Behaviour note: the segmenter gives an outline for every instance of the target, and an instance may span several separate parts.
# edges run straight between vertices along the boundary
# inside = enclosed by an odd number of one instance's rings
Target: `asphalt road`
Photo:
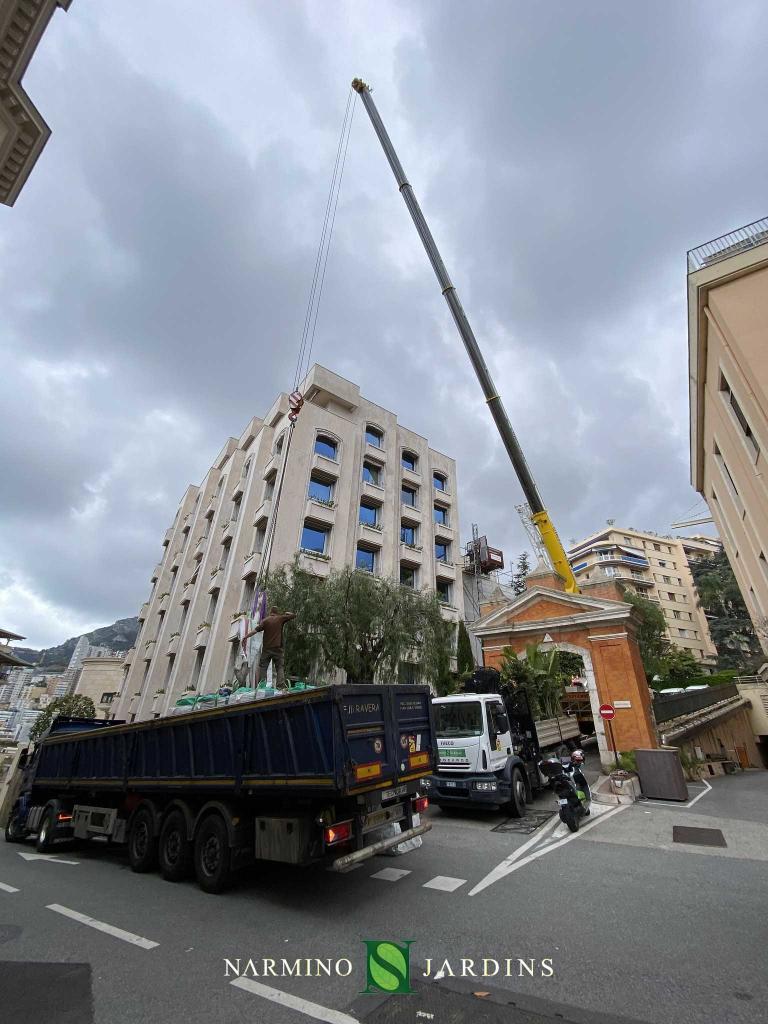
[[[560,1020],[754,1024],[765,1019],[768,991],[765,952],[768,936],[768,772],[713,779],[711,790],[691,787],[690,807],[640,803],[630,807],[604,808],[573,838],[554,818],[531,835],[490,831],[504,816],[428,811],[434,826],[419,850],[399,857],[378,857],[347,875],[269,865],[248,872],[233,891],[221,896],[206,896],[193,883],[169,884],[156,875],[133,875],[120,853],[97,845],[59,848],[51,859],[24,859],[35,847],[0,844],[0,1017],[17,1024],[42,1021],[66,1024],[241,1022],[296,1024],[309,1021],[461,1024],[478,1021],[552,1021],[552,1002],[559,1004]],[[380,998],[360,994],[366,983],[364,940],[412,941],[410,959],[415,995]],[[340,961],[343,976],[264,977],[262,959],[316,959]],[[721,830],[727,846],[707,847],[672,842],[674,825]],[[495,977],[460,977],[463,957],[480,976],[483,957],[501,968]],[[446,977],[437,983],[421,978],[428,957],[433,975],[442,966]],[[227,959],[248,975],[240,987]],[[66,966],[31,970],[23,962]],[[539,799],[536,809],[549,808],[551,796]]]

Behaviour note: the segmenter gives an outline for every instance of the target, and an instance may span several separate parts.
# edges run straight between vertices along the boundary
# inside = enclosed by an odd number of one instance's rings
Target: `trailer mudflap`
[[[339,857],[330,864],[330,869],[339,872],[343,872],[372,857],[392,847],[396,846],[431,830],[432,824],[428,822],[414,827],[397,835],[386,838],[355,852]]]

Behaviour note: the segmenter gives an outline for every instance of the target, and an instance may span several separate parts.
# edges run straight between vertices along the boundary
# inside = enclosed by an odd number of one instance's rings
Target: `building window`
[[[383,444],[383,432],[378,428],[367,424],[365,432],[365,438],[367,443],[377,448],[382,448]]]
[[[674,617],[674,618],[679,619],[681,618],[681,612],[678,610],[673,610],[672,613]]]
[[[285,431],[283,431],[278,438],[275,444],[274,451],[275,454],[280,454],[282,451],[285,439]]]
[[[360,503],[359,514],[359,519],[360,523],[370,526],[377,526],[379,518],[379,506],[363,498]]]
[[[730,407],[740,427],[744,437],[755,459],[760,455],[760,449],[748,422],[723,373],[721,371],[720,380],[720,392],[724,400]]]
[[[401,524],[400,539],[402,543],[415,546],[416,542],[416,528],[412,525],[403,522]]]
[[[416,582],[417,572],[415,568],[405,565],[400,565],[400,584],[407,587],[412,588],[416,588]]]
[[[449,562],[449,554],[450,544],[442,541],[435,541],[435,557],[438,562]]]
[[[439,473],[433,473],[433,485],[436,490],[441,491],[446,491],[447,487],[447,478],[443,474]]]
[[[99,703],[105,705],[111,705],[116,695],[116,692],[106,692],[102,694]]]
[[[358,545],[356,552],[356,568],[373,573],[375,572],[376,562],[376,553],[372,550]]]
[[[316,437],[314,449],[317,454],[334,461],[337,461],[338,445],[335,440],[325,435],[319,435]]]
[[[765,577],[768,578],[768,562],[762,550],[759,554],[759,563]]]
[[[417,667],[414,663],[410,662],[401,661],[398,666],[398,682],[402,685],[414,685],[418,682]]]
[[[274,469],[266,479],[264,495],[264,501],[269,500],[273,497],[277,473]]]
[[[433,510],[433,519],[436,524],[447,526],[448,524],[448,510],[438,505],[434,505]]]
[[[370,462],[363,462],[362,477],[363,481],[377,486],[381,486],[380,482],[381,478],[381,471],[379,467]]]
[[[653,545],[654,550],[659,551],[661,551],[661,547],[659,544],[655,543]]]
[[[264,516],[256,525],[256,532],[254,542],[254,550],[257,554],[263,551],[265,540],[268,519]]]
[[[233,523],[238,521],[240,513],[242,496],[240,496],[233,501],[232,512],[231,511],[230,521]]]
[[[401,456],[401,463],[402,467],[410,471],[415,472],[418,464],[418,458],[414,453],[404,450]]]
[[[308,493],[309,497],[316,500],[330,504],[333,500],[334,488],[333,482],[325,479],[316,473],[312,473],[309,484]]]
[[[451,584],[449,581],[437,578],[436,583],[436,593],[439,601],[443,603],[450,604],[451,596]]]
[[[301,546],[303,550],[319,554],[326,554],[330,533],[330,527],[305,523],[302,531]]]
[[[416,489],[403,485],[401,489],[401,500],[402,504],[416,508],[416,501],[417,493]]]
[[[247,477],[249,473],[252,462],[252,457],[249,457],[244,463],[241,475],[243,479]]]
[[[728,483],[739,510],[743,512],[740,496],[734,480],[716,442],[714,444],[714,454],[715,460],[720,468]]]
[[[667,562],[659,559],[658,561],[658,565],[663,568],[667,568]]]
[[[671,583],[671,579],[669,576],[663,575],[662,577],[662,581],[667,584]]]

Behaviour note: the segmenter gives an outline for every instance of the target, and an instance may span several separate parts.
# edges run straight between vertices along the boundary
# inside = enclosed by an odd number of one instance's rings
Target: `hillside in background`
[[[127,651],[134,645],[138,632],[138,619],[133,617],[118,620],[111,625],[99,628],[86,635],[91,645],[107,647],[119,651]],[[40,650],[13,646],[14,653],[36,667],[47,669],[65,669],[80,637],[72,637],[56,647]]]

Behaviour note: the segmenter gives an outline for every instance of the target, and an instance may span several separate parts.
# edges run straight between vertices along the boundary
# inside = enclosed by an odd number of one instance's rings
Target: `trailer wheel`
[[[12,812],[5,827],[5,841],[11,843],[22,843],[26,835],[26,830],[16,822],[15,816]]]
[[[209,893],[219,893],[225,890],[231,881],[231,852],[227,827],[220,815],[213,813],[203,820],[196,834],[194,846],[194,868],[199,887]]]
[[[53,808],[49,808],[44,813],[40,826],[36,843],[36,850],[40,853],[48,852],[52,848],[56,825],[56,813]]]
[[[161,830],[159,844],[159,862],[161,875],[166,881],[177,882],[190,876],[192,872],[192,845],[187,838],[187,829],[184,814],[179,810],[174,810],[169,813],[164,822]]]
[[[520,818],[524,816],[526,807],[526,788],[524,779],[521,770],[517,767],[513,769],[511,776],[511,798],[508,807],[511,816],[515,818]]]
[[[145,873],[153,870],[157,863],[157,840],[154,834],[154,823],[153,816],[148,807],[139,807],[131,822],[128,843],[129,864],[133,871],[139,873]]]

